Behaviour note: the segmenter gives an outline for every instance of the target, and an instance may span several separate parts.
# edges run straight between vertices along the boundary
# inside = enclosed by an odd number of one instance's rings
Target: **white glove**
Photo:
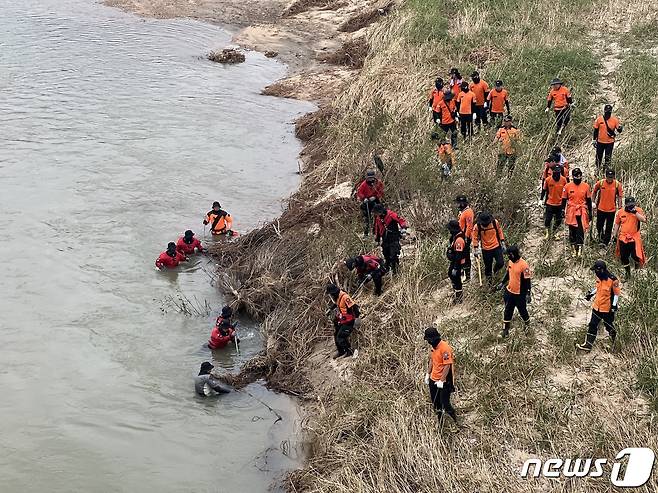
[[[428,373],[426,373],[424,379],[424,384],[428,385],[430,381],[430,374]]]
[[[506,253],[507,250],[506,243],[503,239],[503,241],[501,241],[501,245],[503,253]]]
[[[472,121],[475,121],[477,116],[474,112],[472,116]]]
[[[542,199],[539,199],[538,201],[538,205],[539,207],[543,207],[544,205],[544,203]]]
[[[400,230],[400,234],[402,235],[406,235],[407,233],[407,229],[405,228],[401,228]]]
[[[550,109],[551,108],[547,107],[545,109],[545,113],[548,113]]]
[[[364,200],[363,198],[363,201],[361,202],[366,203],[369,201],[366,197]]]
[[[475,256],[478,257],[481,255],[481,249],[482,248],[479,247],[475,248],[474,253]]]
[[[484,108],[485,110],[488,109],[488,102],[485,102],[484,104]]]
[[[376,199],[376,197],[372,196],[374,197],[369,197],[369,199],[367,200],[371,201],[375,201]]]
[[[440,381],[436,381],[435,384],[438,387],[436,388],[442,389],[444,386],[444,382],[439,380]]]

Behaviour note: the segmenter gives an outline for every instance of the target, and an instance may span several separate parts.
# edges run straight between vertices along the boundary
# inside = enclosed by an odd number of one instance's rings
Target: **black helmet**
[[[433,340],[437,340],[439,341],[441,340],[441,336],[436,327],[432,326],[427,328],[426,328],[424,332],[424,340],[429,341]]]
[[[437,89],[441,89],[443,87],[444,83],[443,79],[440,77],[435,80],[435,86]]]
[[[459,74],[459,70],[456,68],[451,68],[450,73],[450,75],[454,75]]]
[[[496,80],[494,84],[497,87],[502,87],[503,85],[503,81],[501,80]]]
[[[447,229],[448,229],[450,233],[455,234],[461,231],[461,228],[458,221],[453,219],[454,220],[450,220],[447,224]]]
[[[604,107],[604,113],[611,113],[613,110],[613,106],[610,104],[606,104]]]
[[[332,296],[336,296],[340,293],[340,289],[334,284],[328,284],[326,288],[326,293]]]
[[[583,174],[580,168],[574,168],[572,172],[572,177],[582,177]]]
[[[175,250],[176,248],[176,244],[173,242],[169,242],[167,246],[167,250]]]
[[[473,71],[471,75],[471,78],[480,78],[480,75],[478,71]]]
[[[376,173],[374,170],[370,169],[368,170],[367,170],[365,175],[367,180],[369,178],[374,178],[376,177]]]
[[[515,262],[521,258],[520,248],[516,245],[512,245],[507,248],[507,254],[510,259]]]
[[[607,266],[606,262],[600,259],[595,261],[591,268],[592,271],[596,272],[600,272],[607,271]]]
[[[508,114],[509,115],[505,115],[504,119],[502,120],[506,122],[509,121],[509,122],[513,121],[513,117],[512,116]]]
[[[469,86],[468,82],[464,81],[461,85],[461,89],[466,92],[467,91],[469,91]]]
[[[625,198],[625,203],[624,201],[625,207],[634,206],[636,205],[636,200],[633,196],[629,196]]]
[[[194,236],[194,232],[191,230],[186,230],[184,234],[185,237],[188,238],[192,238]]]
[[[353,270],[356,266],[357,262],[357,258],[355,257],[351,258],[349,258],[345,260],[345,264],[346,266],[349,270]]]
[[[214,201],[212,205],[213,208],[217,207],[221,208],[221,204],[218,201]]]
[[[209,374],[214,367],[210,362],[206,361],[201,364],[200,368],[199,375],[202,375]]]
[[[614,178],[616,175],[615,170],[610,168],[607,168],[605,174],[606,178]]]
[[[478,216],[478,223],[484,226],[487,226],[492,223],[493,218],[491,214],[490,213],[485,211],[486,212],[481,212]]]
[[[223,307],[221,311],[221,317],[224,318],[230,318],[233,314],[233,309],[229,306],[227,305]]]
[[[459,195],[453,200],[456,202],[460,203],[464,203],[468,204],[468,200],[466,196],[464,195]]]
[[[555,77],[557,78],[552,79],[550,83],[550,85],[563,84],[563,83],[559,77]]]
[[[386,214],[386,208],[381,204],[376,204],[373,208],[372,210],[373,214],[382,214],[382,215]]]

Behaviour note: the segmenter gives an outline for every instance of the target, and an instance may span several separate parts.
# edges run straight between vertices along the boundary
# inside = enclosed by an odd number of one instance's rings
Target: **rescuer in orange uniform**
[[[455,163],[455,152],[448,140],[444,138],[442,139],[437,133],[433,132],[431,135],[431,140],[439,142],[436,151],[439,163],[442,173],[442,178],[446,179],[450,177]]]
[[[373,170],[368,170],[364,180],[358,185],[356,197],[359,202],[364,224],[364,236],[368,236],[372,223],[372,210],[375,205],[382,202],[384,195],[384,184],[380,179],[376,177],[376,172]]]
[[[488,104],[489,86],[486,81],[480,78],[479,72],[475,71],[471,74],[472,83],[470,85],[471,92],[473,92],[476,98],[475,103],[475,123],[477,126],[479,132],[482,124],[488,126],[487,108]]]
[[[541,181],[542,185],[545,179],[552,174],[554,169],[556,165],[560,166],[561,173],[565,178],[568,183],[569,181],[569,163],[567,159],[562,155],[560,146],[556,146],[551,152],[544,162],[544,168],[542,174]]]
[[[592,202],[590,188],[587,183],[582,182],[582,171],[578,168],[574,168],[572,175],[572,181],[564,187],[562,204],[565,211],[565,221],[569,228],[569,239],[573,249],[572,257],[578,257],[582,256],[582,249],[584,244],[585,232],[589,227],[592,215]]]
[[[531,272],[528,263],[521,256],[518,246],[512,245],[507,249],[507,253],[509,260],[505,277],[497,288],[505,290],[503,296],[504,302],[503,327],[501,334],[502,339],[508,337],[514,310],[517,309],[525,325],[526,331],[529,325],[530,319],[527,308],[527,304],[531,303]]]
[[[464,258],[463,271],[465,280],[470,280],[471,276],[471,265],[472,265],[470,256],[471,252],[472,235],[475,216],[474,212],[470,206],[467,197],[464,195],[460,195],[456,197],[455,201],[459,210],[458,221],[461,230],[464,235],[466,243],[466,248],[464,251]]]
[[[487,97],[487,101],[489,102],[489,108],[491,117],[491,121],[494,128],[498,128],[502,122],[505,109],[506,109],[508,114],[511,113],[509,98],[509,92],[505,89],[504,89],[502,80],[496,80],[494,89],[490,91]]]
[[[430,399],[434,407],[435,412],[440,420],[447,413],[457,424],[456,414],[454,409],[450,402],[450,397],[455,388],[454,380],[455,376],[455,371],[454,366],[455,362],[453,349],[441,336],[435,327],[430,327],[425,330],[424,339],[432,347],[429,359],[428,370],[425,375],[424,382],[429,388]]]
[[[497,219],[487,212],[480,213],[474,226],[472,236],[475,257],[482,255],[484,266],[485,276],[490,284],[493,277],[493,273],[501,269],[504,265],[503,255],[506,250],[505,240],[503,232]]]
[[[513,172],[518,154],[518,148],[521,135],[520,130],[512,125],[512,119],[511,115],[505,115],[503,125],[497,132],[494,139],[494,143],[498,142],[500,146],[498,154],[497,173],[499,173],[506,167],[510,176]]]
[[[449,132],[450,134],[450,141],[453,148],[457,150],[457,127],[456,123],[457,109],[455,100],[451,92],[444,93],[443,100],[438,103],[438,118],[435,120],[443,132],[445,138]]]
[[[562,169],[559,164],[555,164],[553,170],[552,174],[545,178],[542,188],[540,200],[543,200],[545,208],[544,218],[545,234],[545,238],[549,239],[561,225],[562,219],[564,213],[562,205],[562,200],[564,188],[567,184],[566,178],[562,174]]]
[[[615,179],[615,170],[607,168],[605,172],[605,179],[596,182],[593,189],[593,200],[596,205],[596,227],[598,234],[598,239],[600,243],[607,246],[611,239],[613,226],[615,219],[616,211],[622,207],[622,201],[624,193],[622,185],[619,181]]]
[[[640,225],[647,221],[644,211],[636,205],[636,201],[634,197],[627,197],[625,200],[624,209],[618,212],[615,219],[615,225],[613,231],[613,236],[617,237],[616,255],[620,260],[625,269],[626,275],[629,279],[631,275],[630,259],[632,256],[636,269],[642,266],[646,263],[646,258],[640,232]]]
[[[557,77],[550,82],[551,88],[547,97],[547,105],[545,111],[546,113],[550,110],[552,104],[555,115],[557,135],[561,135],[564,127],[567,125],[570,119],[571,106],[573,103],[571,92],[564,86],[562,81]]]
[[[476,97],[475,93],[471,91],[468,82],[463,82],[461,85],[461,90],[457,98],[457,106],[459,117],[461,133],[464,140],[467,138],[472,138],[473,134],[473,123],[476,101]]]
[[[443,90],[444,88],[444,83],[442,78],[437,78],[435,81],[435,86],[430,92],[428,104],[432,112],[432,122],[435,123],[440,119],[439,110],[439,103],[443,100],[444,94]]]
[[[360,317],[358,304],[357,306],[348,294],[340,289],[335,284],[329,284],[326,289],[326,293],[331,297],[332,302],[329,308],[329,313],[333,312],[334,334],[334,338],[337,352],[334,356],[334,359],[345,356],[346,357],[354,355],[350,343],[350,336],[354,328],[356,320]]]
[[[210,224],[210,230],[213,235],[223,235],[232,236],[233,234],[232,228],[233,220],[229,213],[221,209],[221,206],[219,202],[215,201],[212,206],[212,208],[207,214],[203,222],[204,226]]]
[[[463,299],[463,295],[462,272],[466,261],[465,257],[466,247],[466,240],[464,235],[457,220],[452,220],[447,224],[447,228],[450,234],[449,245],[446,255],[449,262],[448,275],[453,287],[454,295],[454,304],[462,303]]]
[[[596,339],[600,322],[603,321],[604,325],[608,332],[613,346],[616,338],[616,331],[614,327],[614,318],[617,310],[620,293],[620,284],[618,279],[608,271],[606,263],[602,260],[597,260],[591,269],[595,274],[597,278],[596,283],[596,287],[585,296],[588,301],[594,299],[591,318],[588,327],[586,338],[584,343],[575,345],[579,350],[590,351]]]
[[[601,163],[604,157],[606,169],[611,165],[611,159],[617,133],[623,132],[623,127],[617,117],[612,115],[613,106],[607,103],[604,107],[603,115],[598,116],[595,120],[593,126],[593,145],[596,150],[596,156],[595,161],[597,170],[600,169]]]

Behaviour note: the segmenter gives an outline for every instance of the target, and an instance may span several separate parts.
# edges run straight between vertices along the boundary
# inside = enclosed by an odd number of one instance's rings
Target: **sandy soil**
[[[343,44],[359,34],[362,17],[371,15],[373,22],[380,15],[384,15],[392,6],[391,1],[347,0],[295,0],[288,2],[277,0],[254,0],[247,2],[240,0],[105,0],[105,4],[148,17],[163,18],[185,17],[218,24],[233,34],[233,42],[245,48],[263,52],[276,51],[280,60],[288,65],[290,70],[290,77],[268,87],[264,94],[314,101],[321,104],[332,99],[351,78],[356,70],[346,67],[323,62],[319,60],[340,49]],[[209,46],[208,51],[226,48],[222,46]]]

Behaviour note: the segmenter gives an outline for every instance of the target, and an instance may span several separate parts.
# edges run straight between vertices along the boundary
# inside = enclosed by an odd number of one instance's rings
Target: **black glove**
[[[531,292],[527,292],[526,295],[526,300],[527,304],[531,304],[532,300],[532,297]]]
[[[587,293],[589,294],[585,295],[585,299],[588,301],[591,301],[594,295],[594,293]]]
[[[495,289],[497,290],[495,291],[499,291],[501,290],[505,287],[503,282],[502,284],[502,282],[498,284]]]
[[[203,222],[204,225],[207,225],[208,223],[207,219],[206,221],[205,219]]]
[[[612,313],[616,313],[616,312],[618,308],[618,306],[616,305],[612,305],[611,308]]]

